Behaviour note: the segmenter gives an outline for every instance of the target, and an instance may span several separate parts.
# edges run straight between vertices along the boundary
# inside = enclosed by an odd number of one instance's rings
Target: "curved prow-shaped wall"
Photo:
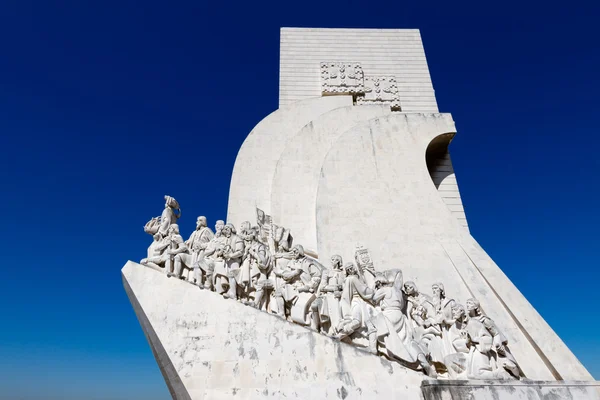
[[[290,228],[296,243],[314,246],[315,239],[319,260],[328,260],[332,254],[341,254],[345,261],[354,260],[354,246],[359,242],[369,249],[376,270],[399,268],[427,292],[436,281],[445,282],[448,294],[461,303],[471,296],[479,299],[484,310],[502,329],[526,377],[533,379],[591,379],[590,375],[542,318],[465,229],[464,214],[447,148],[456,132],[451,114],[390,113],[376,107],[370,110],[351,105],[351,97],[336,96],[307,100],[277,111],[261,122],[247,138],[238,155],[231,183],[228,221],[235,224],[255,218],[255,208],[260,207],[268,214],[273,213],[273,222]],[[298,238],[294,234],[297,224],[300,228]]]
[[[230,188],[227,221],[237,226],[243,221],[254,218],[256,214],[256,207],[263,209],[267,214],[271,214],[271,186],[278,160],[289,138],[297,132],[304,126],[321,115],[336,108],[352,105],[352,96],[332,96],[321,98],[313,98],[297,102],[292,105],[280,108],[262,120],[248,135],[238,153],[232,174]]]
[[[433,184],[426,160],[427,149],[431,144],[429,160],[437,160],[454,129],[451,116],[441,114],[398,114],[367,121],[344,133],[331,148],[322,166],[317,199],[318,255],[325,260],[333,254],[340,253],[344,259],[352,259],[354,243],[360,242],[369,249],[376,270],[399,268],[421,288],[429,291],[433,283],[440,281],[445,284],[447,295],[464,304],[467,298],[474,297],[480,301],[483,309],[502,329],[518,362],[526,376],[531,379],[591,379],[591,376],[555,333],[453,215]]]
[[[316,203],[318,182],[322,164],[330,147],[334,144],[340,135],[357,124],[374,118],[391,114],[390,106],[382,105],[369,105],[360,107],[352,106],[342,107],[327,112],[310,122],[288,139],[285,148],[278,161],[271,189],[271,210],[274,221],[286,227],[292,228],[295,240],[303,245],[305,250],[316,254],[317,244],[317,230],[315,209]]]

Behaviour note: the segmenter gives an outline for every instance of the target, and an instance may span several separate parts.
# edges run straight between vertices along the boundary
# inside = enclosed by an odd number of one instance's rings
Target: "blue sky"
[[[597,303],[600,214],[598,210],[598,125],[600,56],[597,29],[598,3],[501,2],[312,2],[112,2],[31,2],[22,0],[3,2],[0,27],[0,156],[1,205],[5,226],[0,243],[4,261],[0,290],[2,313],[0,325],[0,397],[15,399],[169,399],[168,392],[121,284],[120,269],[128,259],[141,259],[151,238],[141,230],[146,220],[161,212],[164,194],[174,195],[183,206],[182,232],[187,236],[193,228],[195,215],[207,215],[210,224],[226,215],[229,181],[237,150],[254,125],[278,107],[279,30],[280,26],[399,28],[420,28],[440,110],[452,113],[459,131],[450,148],[471,232],[596,378],[600,378],[600,323]]]

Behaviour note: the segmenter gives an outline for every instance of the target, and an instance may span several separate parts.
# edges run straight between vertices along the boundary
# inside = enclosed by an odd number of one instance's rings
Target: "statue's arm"
[[[379,288],[381,289],[376,290],[374,294],[372,299],[375,304],[377,304],[386,297],[386,292],[384,288]]]
[[[264,245],[262,246],[260,246],[258,251],[254,254],[256,254],[256,258],[258,262],[258,264],[264,267],[266,266],[267,260],[267,251]]]
[[[199,246],[201,250],[206,250],[214,236],[213,232],[208,228],[207,228],[202,236],[201,236],[200,240],[200,244]]]
[[[184,243],[186,242],[183,242],[178,245],[177,249],[176,249],[171,253],[173,254],[177,254],[184,253],[188,251],[188,246]]]
[[[235,249],[233,252],[229,253],[228,257],[231,259],[233,258],[237,258],[242,257],[245,248],[244,244],[241,240],[235,244]]]

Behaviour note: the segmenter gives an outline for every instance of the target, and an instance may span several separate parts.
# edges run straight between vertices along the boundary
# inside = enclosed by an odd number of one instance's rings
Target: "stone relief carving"
[[[400,110],[400,100],[395,77],[390,76],[386,77],[367,76],[364,80],[365,82],[365,88],[364,95],[357,96],[356,100],[357,104],[389,104],[392,110]]]
[[[195,230],[185,242],[176,223],[181,213],[179,205],[174,198],[165,195],[166,205],[162,215],[149,221],[143,229],[154,237],[141,264],[161,270],[169,277],[184,279],[202,289],[213,291],[223,296],[314,330],[322,334],[358,347],[434,377],[452,379],[520,379],[525,377],[508,346],[508,341],[492,319],[485,314],[478,300],[473,298],[466,300],[466,308],[446,294],[445,286],[440,282],[432,284],[431,295],[420,292],[413,281],[405,281],[400,268],[376,272],[368,250],[360,244],[356,244],[354,262],[344,263],[340,255],[331,256],[330,267],[323,266],[317,259],[307,256],[302,245],[294,244],[290,231],[273,223],[272,218],[257,208],[255,225],[248,221],[241,223],[239,233],[234,226],[221,220],[216,222],[214,234],[208,227],[206,217],[198,216]]]
[[[401,111],[400,97],[395,76],[373,76],[365,75],[360,63],[332,62],[320,62],[321,78],[321,89],[322,95],[354,95],[357,105],[372,104],[382,104],[389,105],[393,111]]]
[[[321,87],[323,95],[334,94],[353,94],[364,93],[365,89],[364,84],[364,76],[361,64],[357,63],[331,62],[321,62],[320,66],[321,70]]]
[[[165,202],[165,206],[160,217],[155,217],[148,221],[144,227],[144,231],[152,235],[159,233],[163,238],[167,235],[169,226],[176,223],[181,216],[181,210],[179,204],[175,198],[167,195],[164,196]]]

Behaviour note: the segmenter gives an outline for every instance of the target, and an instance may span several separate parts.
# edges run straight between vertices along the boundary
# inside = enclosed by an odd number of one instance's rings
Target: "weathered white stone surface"
[[[489,400],[544,400],[555,399],[584,400],[600,400],[600,383],[585,381],[536,381],[508,382],[488,380],[484,381],[439,381],[425,381],[421,384],[425,400],[461,400],[466,399]]]
[[[477,298],[483,310],[508,338],[508,346],[527,379],[549,381],[594,379],[488,255],[469,234],[457,184],[447,148],[456,131],[451,115],[438,113],[418,30],[362,30],[282,29],[282,43],[280,101],[283,106],[260,122],[247,138],[239,152],[232,176],[227,220],[239,226],[242,221],[254,220],[257,206],[273,216],[273,224],[291,229],[295,244],[302,244],[325,264],[333,254],[341,254],[345,262],[353,261],[356,242],[368,247],[376,270],[402,269],[404,280],[414,280],[421,291],[429,294],[433,283],[444,282],[447,297],[464,304],[467,298]],[[241,398],[419,398],[424,375],[259,311],[145,267],[129,262],[123,269],[124,285],[174,398],[188,399]],[[353,105],[353,98],[347,95],[320,97],[319,63],[327,60],[342,64],[360,62],[366,74],[395,76],[403,112],[391,112],[389,105]],[[579,397],[592,394],[597,397],[597,383],[556,384],[525,381],[503,384],[482,382],[423,384],[425,398],[446,399],[468,396],[497,399],[512,393],[516,398]]]
[[[130,261],[122,269],[124,285],[174,398],[179,399],[303,399],[353,399],[398,398],[417,399],[421,397],[420,384],[425,377],[422,373],[410,370],[395,363],[316,333],[305,328],[241,304],[177,279],[167,278],[160,272]]]
[[[375,105],[360,107],[350,106],[336,109],[323,114],[309,123],[289,138],[284,149],[279,157],[271,189],[271,209],[273,218],[284,226],[293,228],[293,234],[297,243],[302,243],[305,248],[315,252],[317,247],[315,208],[319,178],[321,167],[328,151],[342,133],[359,123],[376,117],[392,114],[388,106]]]
[[[520,365],[528,378],[544,380],[553,379],[592,379],[590,375],[560,339],[450,212],[432,182],[425,164],[425,152],[431,140],[455,131],[452,120],[448,114],[396,114],[372,120],[358,125],[340,136],[327,155],[321,170],[316,209],[319,257],[326,257],[339,253],[345,258],[351,257],[352,248],[349,244],[359,241],[369,248],[376,269],[401,268],[406,276],[415,280],[418,286],[427,287],[437,281],[445,282],[448,296],[463,301],[472,295],[481,300],[484,310],[501,326]]]
[[[250,133],[239,150],[234,167],[231,180],[227,220],[238,226],[243,221],[254,215],[257,206],[270,214],[271,186],[277,163],[282,152],[289,138],[320,115],[333,109],[352,105],[352,96],[333,96],[331,97],[310,99],[298,102],[291,106],[281,108],[264,118]]]

